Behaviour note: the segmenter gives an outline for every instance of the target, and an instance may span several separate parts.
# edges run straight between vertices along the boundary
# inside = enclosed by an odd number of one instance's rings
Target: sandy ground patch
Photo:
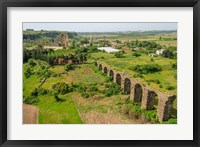
[[[36,106],[31,105],[23,104],[23,124],[38,124],[39,110]]]

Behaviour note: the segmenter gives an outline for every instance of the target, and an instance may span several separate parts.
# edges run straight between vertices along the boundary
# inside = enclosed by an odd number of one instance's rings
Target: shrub
[[[141,54],[136,52],[135,51],[132,55],[132,56],[137,57],[141,56]]]
[[[175,64],[172,64],[172,68],[177,69],[177,63],[173,63]]]
[[[174,57],[173,51],[172,51],[168,49],[166,50],[164,50],[162,54],[163,57],[173,59],[171,58],[175,58]]]
[[[174,90],[176,88],[172,86],[167,86],[168,87],[165,89],[169,90]]]
[[[38,97],[36,96],[45,95],[49,92],[45,89],[43,88],[36,88],[31,92],[31,96]]]
[[[132,70],[137,72],[141,74],[145,74],[158,72],[162,70],[162,69],[159,65],[155,64],[147,64],[145,65],[137,65],[132,68],[129,68]]]
[[[28,97],[23,97],[23,102],[27,104],[37,104],[39,102],[39,98],[34,96],[26,96]]]
[[[64,70],[67,71],[74,69],[72,68],[74,67],[70,64],[68,64],[64,66]]]
[[[28,61],[28,65],[33,66],[37,65],[36,64],[34,60],[33,59],[29,59]]]
[[[161,123],[163,124],[177,124],[177,119],[175,118],[171,118],[168,120]]]
[[[89,94],[86,92],[82,92],[81,95],[83,98],[89,98]]]
[[[59,83],[57,83],[52,86],[52,89],[56,90],[54,91],[60,94],[65,94],[69,92],[72,92],[70,91],[69,90],[69,85],[63,82]]]
[[[121,52],[117,52],[114,54],[116,58],[122,58],[123,57],[123,53]]]
[[[58,97],[58,95],[54,95],[54,98],[56,102],[63,102],[64,100]]]
[[[110,96],[119,94],[121,90],[120,86],[116,83],[112,83],[110,84],[106,84],[105,87],[106,89],[103,91],[101,92],[106,94],[105,95],[105,96],[110,97]]]
[[[34,75],[34,73],[30,67],[26,67],[28,68],[25,68],[24,74],[25,78],[29,78],[33,73]]]

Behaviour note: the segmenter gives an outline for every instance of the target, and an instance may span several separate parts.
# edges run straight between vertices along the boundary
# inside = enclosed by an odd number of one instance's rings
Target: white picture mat
[[[38,8],[10,7],[7,12],[8,40],[8,88],[8,100],[7,107],[8,105],[7,115],[8,126],[7,130],[8,134],[8,140],[192,140],[193,138],[193,8],[123,8]],[[22,98],[23,94],[22,61],[23,63],[22,54],[22,22],[178,22],[177,38],[178,66],[177,94],[178,124],[172,125],[153,124],[105,125],[70,125],[22,125]]]

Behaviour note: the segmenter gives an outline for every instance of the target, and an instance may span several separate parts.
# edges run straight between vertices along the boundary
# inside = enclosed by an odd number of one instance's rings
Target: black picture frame
[[[0,3],[0,82],[1,80],[0,87],[0,146],[7,147],[36,146],[40,147],[45,146],[106,146],[136,146],[140,147],[153,146],[151,147],[158,146],[168,146],[172,147],[176,146],[187,147],[195,147],[200,146],[199,136],[200,132],[199,121],[200,123],[200,101],[199,86],[200,82],[199,78],[200,70],[200,53],[199,49],[200,41],[199,34],[200,36],[200,4],[199,0],[94,0],[32,0],[1,0]],[[55,140],[7,140],[7,90],[7,26],[7,7],[193,7],[193,71],[193,94],[194,92],[193,101],[193,124],[193,140],[119,140],[115,141],[109,140],[70,140],[61,140],[63,141]]]

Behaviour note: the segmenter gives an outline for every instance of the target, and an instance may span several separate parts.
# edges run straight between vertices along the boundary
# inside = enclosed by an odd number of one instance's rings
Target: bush
[[[174,90],[176,88],[172,86],[167,86],[168,87],[165,89],[169,90]]]
[[[69,85],[63,82],[60,83],[57,83],[52,86],[52,89],[56,91],[55,92],[59,93],[60,94],[65,94],[72,91],[69,91]]]
[[[175,118],[171,118],[168,120],[161,123],[163,124],[177,124],[177,119]]]
[[[116,58],[122,58],[123,57],[123,53],[121,52],[117,52],[114,54]]]
[[[168,49],[166,50],[164,50],[162,54],[163,57],[173,59],[171,58],[175,58],[174,57],[173,51],[172,51]]]
[[[45,89],[43,88],[36,88],[31,92],[31,96],[38,97],[36,96],[45,95],[49,92]]]
[[[23,102],[27,104],[37,104],[39,102],[39,98],[34,96],[26,96],[28,97],[23,97]]]
[[[173,63],[175,64],[172,64],[172,68],[177,69],[177,63]]]
[[[83,98],[89,98],[90,95],[86,92],[82,92],[81,95]]]
[[[28,68],[25,68],[24,74],[25,78],[29,78],[33,73],[34,75],[34,73],[30,67],[26,67]]]
[[[35,88],[31,93],[31,95],[23,98],[23,102],[27,104],[37,104],[39,101],[39,96],[44,95],[45,95],[49,92],[45,89],[41,88]]]
[[[106,89],[103,91],[101,92],[105,94],[105,96],[110,97],[110,96],[119,94],[121,90],[121,87],[116,83],[112,83],[110,84],[106,84],[105,87]]]
[[[37,65],[36,64],[34,60],[33,59],[29,59],[28,61],[28,65],[33,66]]]
[[[132,55],[132,56],[137,57],[141,56],[141,54],[136,52],[135,51]]]
[[[70,64],[68,64],[64,66],[64,70],[67,71],[74,69],[72,68],[74,67]]]
[[[58,97],[58,95],[54,95],[54,98],[56,102],[63,102],[64,100]]]
[[[132,68],[129,68],[132,70],[137,72],[141,74],[145,74],[158,72],[162,70],[162,69],[159,65],[155,64],[147,64],[145,65],[137,65]]]

